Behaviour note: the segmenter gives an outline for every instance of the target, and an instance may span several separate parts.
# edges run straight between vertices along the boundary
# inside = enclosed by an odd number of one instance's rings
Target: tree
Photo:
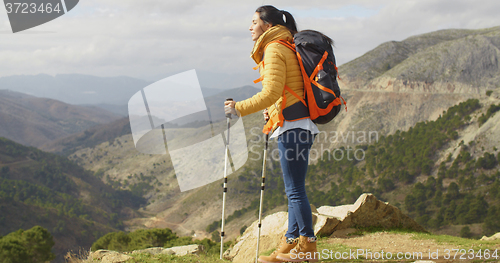
[[[47,230],[39,226],[36,226],[26,231],[21,229],[15,232],[13,232],[0,239],[0,262],[10,262],[14,263],[18,262],[27,263],[40,263],[50,261],[55,259],[55,255],[50,251],[54,245],[53,237]]]
[[[483,157],[478,158],[476,165],[477,168],[489,169],[493,169],[497,164],[497,160],[494,155],[487,152],[485,152],[483,156]]]
[[[483,228],[484,234],[488,236],[498,232],[500,232],[500,219],[499,221],[500,215],[500,208],[499,210],[497,206],[491,206],[488,210],[488,212],[486,218],[485,217]]]
[[[215,231],[211,233],[211,239],[215,242],[220,242],[221,240],[221,239],[219,231]]]
[[[442,203],[442,192],[439,188],[435,193],[433,200],[433,204],[437,207],[441,207]]]
[[[451,200],[455,200],[459,198],[460,194],[459,191],[459,187],[455,182],[451,182],[453,183],[450,183],[449,188],[448,186],[446,197]]]
[[[247,228],[247,227],[245,224],[240,230],[240,235],[242,235]]]
[[[30,256],[26,248],[19,240],[7,237],[3,237],[5,238],[0,239],[0,262],[13,263],[30,262]]]
[[[465,218],[465,222],[469,224],[474,223],[478,223],[483,222],[484,218],[487,216],[488,208],[488,204],[485,200],[483,196],[478,195],[470,204],[469,206],[469,210],[466,215]]]
[[[456,219],[455,215],[455,211],[457,206],[456,205],[455,200],[452,200],[448,207],[446,208],[444,216],[444,220],[451,224],[454,223]]]
[[[460,233],[460,237],[465,238],[470,238],[472,236],[471,231],[469,227],[470,226],[465,226],[461,229]]]
[[[51,250],[55,243],[54,243],[52,235],[44,228],[40,226],[36,226],[28,230],[23,233],[21,233],[23,237],[25,246],[28,248],[28,251],[32,258],[34,262],[43,262],[50,261],[55,259],[55,255],[51,251]]]
[[[7,166],[5,166],[1,168],[0,171],[0,176],[7,177],[10,170],[11,169]]]
[[[415,210],[417,203],[417,201],[412,194],[408,194],[405,198],[405,208],[409,211],[407,212],[411,212]]]

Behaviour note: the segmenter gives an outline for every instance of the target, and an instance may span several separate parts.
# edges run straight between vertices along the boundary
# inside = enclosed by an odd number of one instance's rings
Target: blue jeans
[[[298,128],[289,130],[278,136],[278,147],[280,154],[280,159],[286,194],[288,198],[288,232],[284,235],[288,238],[296,238],[300,236],[314,237],[314,232],[312,224],[312,217],[310,205],[305,190],[305,179],[308,167],[309,153],[311,147],[314,141],[315,135],[312,135],[310,131]]]

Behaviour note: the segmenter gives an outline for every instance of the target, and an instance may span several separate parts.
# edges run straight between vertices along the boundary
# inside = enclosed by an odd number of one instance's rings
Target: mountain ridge
[[[86,107],[67,104],[56,100],[44,98],[39,98],[29,95],[7,90],[0,90],[0,124],[0,136],[8,138],[25,145],[34,146],[39,146],[50,141],[70,135],[69,134],[76,133],[101,123],[107,123],[120,117],[96,107]]]
[[[498,88],[499,72],[498,60],[500,56],[500,26],[491,28],[475,30],[462,29],[442,30],[410,37],[402,41],[392,41],[384,43],[360,57],[339,67],[339,75],[346,81],[345,89],[367,89],[390,90],[396,91],[403,90],[413,91],[414,87],[408,87],[408,83],[423,83],[417,90],[425,92],[440,90],[446,93],[454,93],[456,89],[447,85],[455,85],[465,93],[481,93],[487,89]],[[394,83],[398,83],[398,87],[389,88]]]

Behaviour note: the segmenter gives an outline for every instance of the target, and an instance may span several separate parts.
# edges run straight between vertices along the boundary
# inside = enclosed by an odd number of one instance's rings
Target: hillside
[[[346,139],[332,139],[329,145],[324,144],[324,147],[332,149],[353,144],[374,142],[374,138],[358,139],[357,133],[371,133],[380,136],[394,133],[398,130],[406,131],[418,122],[437,119],[441,113],[457,103],[473,98],[485,98],[486,92],[493,92],[499,88],[500,72],[498,61],[500,54],[500,27],[474,30],[451,29],[438,31],[410,37],[402,41],[390,41],[382,44],[358,58],[339,67],[339,72],[342,95],[347,101],[348,111],[332,122],[322,127],[326,131],[336,131]],[[490,98],[500,98],[498,94]]]
[[[129,120],[128,117],[119,119],[110,123],[100,124],[85,130],[82,132],[59,139],[50,142],[40,146],[39,148],[45,151],[67,155],[75,151],[80,149],[94,146],[107,141],[112,141],[116,138],[131,133]]]
[[[123,229],[123,220],[137,216],[134,211],[143,203],[142,197],[135,196],[128,191],[117,191],[106,185],[89,172],[63,157],[41,151],[32,147],[26,147],[4,138],[0,138],[0,235],[5,235],[21,228],[26,229],[39,225],[47,229],[54,236],[55,244],[54,251],[58,256],[58,262],[62,261],[62,255],[71,249],[76,250],[80,247],[88,247],[98,238],[108,232]]]
[[[71,154],[78,150],[85,148],[91,148],[104,142],[108,142],[113,143],[114,139],[131,133],[129,118],[127,117],[113,122],[99,125],[78,133],[56,140],[50,142],[40,146],[40,149],[55,153],[67,155]],[[202,89],[205,99],[206,106],[210,111],[212,121],[216,122],[225,119],[224,111],[219,107],[226,98],[232,98],[236,100],[240,100],[252,96],[259,91],[251,86],[245,86],[225,91],[213,89]],[[192,119],[188,122],[187,126],[194,126],[205,125],[209,123],[205,117],[205,112],[200,112],[203,114],[193,114],[182,119]],[[195,120],[202,120],[201,125]]]
[[[399,42],[393,41],[384,43],[373,50],[354,60],[341,66],[339,72],[349,84],[350,89],[372,89],[390,91],[409,91],[432,92],[461,93],[482,93],[487,89],[497,88],[500,79],[498,59],[500,54],[500,27],[478,30],[462,30],[458,29],[438,31],[411,37]]]
[[[459,235],[461,228],[469,224],[473,235],[479,235],[497,228],[498,196],[492,186],[498,183],[498,163],[482,165],[498,158],[500,140],[499,114],[494,114],[495,105],[499,105],[500,89],[487,83],[494,83],[499,76],[498,68],[486,65],[490,73],[477,80],[468,78],[464,75],[470,65],[474,66],[485,58],[474,50],[493,48],[490,43],[496,43],[497,28],[481,30],[444,30],[410,38],[400,43],[386,43],[361,57],[340,67],[341,87],[349,111],[344,111],[331,123],[320,126],[321,133],[313,146],[308,184],[313,204],[318,205],[327,200],[332,204],[348,204],[362,192],[374,192],[383,200],[396,205],[434,232]],[[169,227],[181,235],[208,237],[219,227],[222,195],[219,182],[186,192],[180,192],[169,156],[139,154],[134,147],[131,135],[124,135],[112,141],[77,151],[69,157],[84,167],[97,173],[103,180],[118,189],[130,189],[146,197],[150,203],[141,211],[149,216],[125,222],[129,230],[140,228]],[[263,141],[260,131],[262,124],[261,112],[243,117],[249,150],[249,159],[244,167],[230,177],[227,208],[229,238],[236,237],[243,228],[255,220],[259,192]],[[268,162],[266,184],[265,205],[266,213],[285,209],[286,200],[283,189],[279,164],[275,159]],[[468,63],[455,65],[460,68],[454,76],[438,74],[429,79],[418,77],[430,68],[446,67],[450,61]],[[402,74],[409,62],[432,56],[434,61],[423,59],[429,64],[413,69],[410,78]],[[475,42],[478,46],[465,52],[459,48],[444,48],[440,45],[462,46],[476,38],[489,38],[490,42]],[[198,135],[195,129],[177,131],[177,139],[190,141]],[[466,211],[478,205],[488,213],[465,219]],[[444,214],[452,202],[456,205],[447,218]],[[389,62],[390,68],[382,68],[379,61]],[[335,153],[344,155],[338,161],[332,159]],[[270,151],[276,150],[276,143],[272,141]],[[357,150],[359,161],[352,155]],[[201,171],[204,167],[192,167]],[[385,48],[393,44],[395,48]],[[194,158],[190,154],[184,158]],[[449,190],[449,198],[444,201]]]
[[[35,146],[40,146],[50,141],[65,137],[71,134],[82,131],[96,125],[110,122],[119,118],[117,115],[94,107],[87,107],[71,105],[51,99],[35,97],[28,95],[7,90],[0,90],[0,136],[13,140],[24,145]]]

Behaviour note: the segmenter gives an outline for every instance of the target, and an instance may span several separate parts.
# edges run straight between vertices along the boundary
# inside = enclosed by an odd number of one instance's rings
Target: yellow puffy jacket
[[[240,113],[243,116],[263,110],[267,108],[269,113],[270,118],[280,113],[283,92],[285,85],[302,98],[304,97],[304,85],[300,67],[295,52],[280,43],[272,43],[265,47],[270,42],[281,39],[292,42],[293,38],[286,26],[276,25],[264,32],[255,43],[251,56],[256,63],[259,64],[259,71],[261,76],[263,88],[262,91],[250,98],[236,103],[235,107]],[[300,103],[300,100],[288,92],[285,92],[286,100],[286,108],[296,103]],[[277,129],[278,123],[274,123],[272,130]],[[264,55],[264,62],[261,61]]]

